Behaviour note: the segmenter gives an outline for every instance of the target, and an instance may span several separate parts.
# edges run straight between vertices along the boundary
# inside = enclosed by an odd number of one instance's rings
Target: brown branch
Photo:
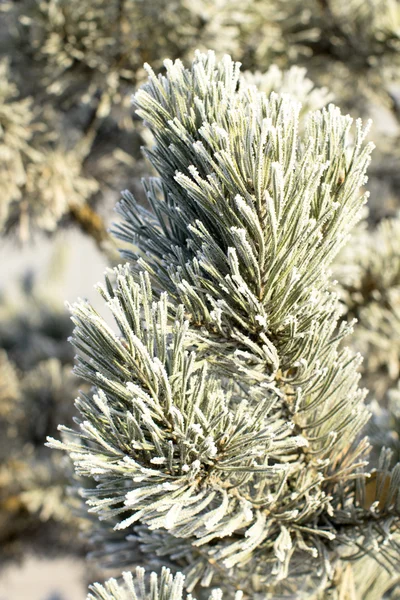
[[[111,241],[111,238],[106,228],[103,220],[101,216],[93,210],[93,209],[89,204],[85,203],[81,205],[76,205],[74,204],[70,205],[70,213],[75,222],[79,225],[82,231],[94,239],[99,248],[103,251],[104,249],[104,242]]]

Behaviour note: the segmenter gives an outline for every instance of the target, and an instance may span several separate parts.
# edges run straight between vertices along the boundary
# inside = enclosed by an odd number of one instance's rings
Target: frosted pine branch
[[[168,569],[163,569],[159,578],[155,572],[150,574],[150,583],[146,586],[145,575],[145,570],[137,567],[135,579],[130,572],[123,572],[123,583],[118,583],[115,579],[111,579],[106,582],[104,586],[97,584],[90,586],[91,593],[88,596],[86,600],[181,600],[185,597],[188,600],[194,600],[191,595],[184,595],[184,577],[180,572],[173,577]],[[208,600],[222,600],[223,596],[221,590],[216,589],[211,592]],[[237,592],[234,597],[234,600],[241,600],[243,596],[241,592]]]
[[[134,96],[138,112],[154,135],[155,143],[147,155],[160,176],[144,182],[151,211],[139,206],[127,191],[118,209],[125,220],[115,232],[133,247],[122,253],[132,264],[118,267],[99,288],[118,326],[117,334],[86,301],[71,306],[75,328],[72,341],[79,352],[76,373],[94,386],[92,395],[81,394],[76,404],[81,415],[78,436],[66,429],[67,440],[50,444],[68,450],[78,473],[92,482],[82,492],[92,513],[115,529],[116,540],[125,530],[127,546],[136,543],[143,556],[161,557],[173,569],[186,573],[186,590],[217,585],[231,593],[240,588],[250,594],[293,594],[302,588],[305,597],[335,591],[345,559],[366,557],[373,547],[389,548],[380,555],[387,566],[392,564],[399,510],[398,467],[391,471],[385,459],[371,481],[388,481],[389,495],[381,483],[371,490],[367,467],[369,443],[361,434],[369,417],[357,371],[360,359],[340,343],[353,327],[340,322],[340,304],[332,289],[329,267],[359,218],[367,195],[362,193],[372,145],[365,142],[367,130],[333,106],[311,113],[300,128],[300,105],[289,95],[265,94],[240,81],[240,68],[227,57],[218,64],[213,54],[197,53],[190,70],[166,60],[166,75],[157,78],[149,68],[149,82]]]

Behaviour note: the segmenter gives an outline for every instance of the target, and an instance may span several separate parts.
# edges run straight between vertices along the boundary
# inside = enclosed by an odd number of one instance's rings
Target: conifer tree
[[[308,114],[305,123],[299,123],[300,104],[289,95],[266,94],[240,79],[240,67],[227,56],[219,63],[211,53],[197,53],[190,70],[178,62],[165,61],[166,74],[156,77],[148,66],[149,80],[133,98],[138,113],[154,136],[154,146],[146,153],[159,176],[143,181],[151,211],[137,204],[128,191],[118,207],[124,221],[115,227],[116,236],[133,246],[122,253],[129,262],[116,268],[98,288],[118,324],[118,334],[83,300],[70,307],[75,325],[72,341],[78,351],[76,373],[93,386],[91,394],[82,393],[76,402],[80,415],[78,430],[61,427],[63,442],[50,439],[51,446],[69,451],[77,474],[92,482],[81,491],[91,511],[101,522],[96,539],[104,554],[117,550],[132,567],[140,560],[156,572],[163,564],[186,578],[163,571],[159,585],[153,573],[148,596],[140,569],[136,582],[127,574],[122,584],[111,581],[104,587],[94,585],[91,598],[181,598],[183,584],[188,593],[217,587],[230,597],[239,589],[248,598],[379,598],[395,577],[399,557],[400,465],[389,471],[390,453],[383,451],[377,471],[368,469],[369,441],[362,435],[369,416],[357,370],[361,359],[341,344],[352,326],[341,321],[338,295],[333,292],[329,267],[359,218],[368,194],[362,193],[372,145],[364,141],[368,130],[333,106]]]
[[[370,389],[366,399],[373,414],[366,430],[375,448],[369,458],[369,469],[379,466],[378,455],[383,445],[393,449],[392,465],[399,459],[399,395],[398,391],[400,298],[398,286],[398,218],[383,221],[375,232],[375,224],[384,216],[395,216],[399,203],[400,96],[398,82],[400,47],[400,9],[397,0],[248,0],[196,0],[111,0],[106,3],[96,0],[0,1],[0,193],[0,232],[27,241],[38,231],[54,238],[61,227],[75,225],[94,238],[102,252],[112,254],[106,229],[107,213],[120,190],[128,185],[140,204],[145,196],[139,185],[140,176],[150,170],[139,154],[139,146],[152,137],[129,107],[129,94],[145,79],[144,59],[160,70],[163,55],[190,61],[195,47],[214,49],[221,57],[226,51],[243,64],[242,85],[255,85],[268,96],[271,91],[288,93],[303,104],[299,116],[299,131],[302,138],[307,114],[333,100],[345,113],[374,119],[373,137],[377,145],[369,170],[370,212],[365,228],[359,230],[332,266],[346,320],[359,319],[354,334],[339,343],[363,355],[361,386]],[[68,414],[72,406],[61,406],[72,393],[67,366],[53,363],[64,343],[57,339],[57,349],[43,333],[41,320],[32,319],[31,297],[24,305],[26,315],[14,329],[16,321],[0,305],[0,345],[7,354],[1,353],[0,368],[5,385],[0,387],[0,410],[3,418],[0,480],[2,557],[10,554],[5,538],[12,531],[14,547],[25,548],[25,539],[18,540],[14,532],[23,531],[26,522],[39,524],[52,509],[59,519],[64,512],[47,492],[50,488],[59,490],[65,474],[60,456],[50,457],[31,442],[46,417],[53,424],[60,410]],[[147,564],[147,558],[137,552],[140,545],[149,555],[155,551],[156,534],[138,525],[127,541],[124,530],[113,532],[111,521],[104,521],[93,536],[113,551],[97,550],[105,563],[127,568],[134,564]],[[8,349],[9,333],[18,337],[28,322],[33,343],[19,345],[17,360]],[[34,353],[43,351],[42,342],[49,350],[43,360],[30,362]],[[58,311],[53,324],[56,331],[64,321]],[[24,519],[10,518],[21,505]],[[374,593],[365,576],[361,577],[370,594]],[[8,433],[18,431],[11,444]],[[29,414],[29,428],[23,421]]]

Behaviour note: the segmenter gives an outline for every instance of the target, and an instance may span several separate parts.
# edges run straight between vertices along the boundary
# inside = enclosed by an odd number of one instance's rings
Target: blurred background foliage
[[[130,97],[145,78],[144,62],[159,70],[165,58],[190,60],[196,48],[215,50],[218,56],[229,53],[244,66],[246,83],[258,85],[262,90],[290,93],[303,103],[303,114],[333,101],[354,117],[373,118],[371,137],[377,146],[373,156],[368,187],[371,193],[368,212],[332,269],[343,304],[343,317],[359,320],[349,344],[364,355],[362,372],[373,416],[370,423],[370,434],[376,448],[391,446],[398,461],[400,450],[400,179],[400,3],[396,0],[119,0],[0,0],[0,225],[3,261],[7,252],[18,253],[21,245],[32,244],[33,251],[45,236],[55,244],[63,230],[74,229],[91,239],[103,256],[104,266],[116,260],[116,248],[107,231],[120,190],[127,187],[144,203],[139,179],[150,170],[139,149],[151,142],[131,108]],[[62,303],[51,294],[64,269],[57,256],[47,279],[37,283],[36,273],[26,273],[16,288],[11,278],[1,282],[0,315],[0,553],[4,560],[21,556],[28,547],[81,555],[86,542],[76,534],[81,527],[77,500],[69,497],[66,488],[70,469],[63,459],[43,447],[46,435],[54,435],[57,423],[71,420],[79,382],[71,373],[74,352],[66,340],[72,328]]]

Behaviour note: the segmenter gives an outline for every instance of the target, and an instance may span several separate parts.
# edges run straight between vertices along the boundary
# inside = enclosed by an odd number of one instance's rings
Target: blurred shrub
[[[20,556],[33,543],[36,550],[49,551],[49,540],[52,540],[51,551],[68,550],[79,551],[78,520],[73,511],[74,501],[69,498],[66,490],[70,476],[69,464],[62,457],[53,455],[43,446],[47,435],[56,433],[60,417],[67,423],[71,423],[73,412],[73,400],[81,383],[72,374],[72,352],[66,338],[71,329],[69,319],[63,310],[53,305],[47,293],[41,294],[30,285],[25,285],[16,304],[15,293],[12,298],[2,298],[0,302],[0,369],[0,536],[1,556],[3,560]]]

